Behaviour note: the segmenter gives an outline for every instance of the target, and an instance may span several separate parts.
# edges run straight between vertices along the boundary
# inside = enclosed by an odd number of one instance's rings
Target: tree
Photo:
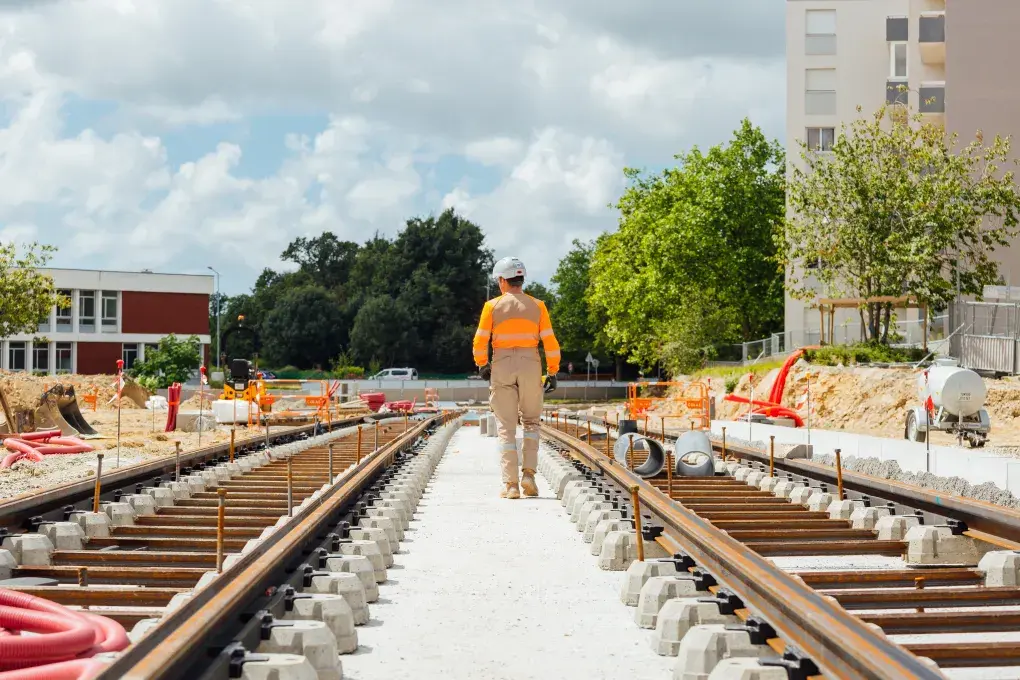
[[[358,311],[351,334],[350,349],[362,365],[369,365],[375,362],[387,367],[407,363],[414,338],[411,316],[406,309],[395,300],[386,296],[377,296],[368,300]]]
[[[161,339],[156,349],[146,349],[145,362],[137,362],[128,373],[139,379],[148,387],[163,388],[169,387],[174,382],[185,383],[202,363],[200,339],[194,335],[182,340],[171,334]]]
[[[556,300],[550,312],[555,331],[563,352],[576,354],[594,349],[598,332],[587,295],[590,284],[590,267],[595,248],[594,242],[585,243],[578,240],[574,240],[570,251],[561,259],[551,280],[556,287]]]
[[[48,262],[56,248],[35,243],[26,244],[21,255],[14,243],[0,243],[0,337],[7,337],[20,333],[35,333],[41,321],[48,319],[52,308],[56,305],[67,308],[71,303],[67,297],[58,295],[51,277],[37,270]]]
[[[525,283],[523,290],[526,294],[539,300],[546,304],[547,309],[551,310],[555,306],[557,299],[556,295],[553,290],[541,283],[537,282]]]
[[[349,241],[341,241],[332,233],[327,231],[317,237],[311,238],[300,237],[292,241],[281,255],[281,259],[297,263],[302,271],[309,276],[316,285],[331,290],[341,287],[348,281],[359,251],[359,244]]]
[[[705,154],[696,147],[678,157],[678,166],[651,177],[632,169],[624,170],[631,183],[618,203],[620,230],[597,240],[591,266],[589,294],[592,313],[604,321],[603,334],[612,349],[626,353],[633,362],[649,367],[664,359],[667,344],[679,353],[669,361],[680,370],[687,363],[678,358],[696,356],[703,340],[695,330],[677,329],[678,325],[700,324],[698,310],[715,308],[728,323],[716,328],[717,337],[707,339],[715,344],[762,338],[781,327],[783,306],[782,275],[774,261],[776,250],[775,235],[780,231],[785,210],[785,157],[781,146],[744,119],[728,144],[714,146]]]
[[[943,309],[955,297],[957,279],[963,294],[981,295],[984,285],[999,282],[998,266],[991,256],[997,247],[1008,247],[1017,233],[1020,198],[1012,171],[1001,172],[1008,159],[1010,140],[997,137],[988,145],[979,131],[975,140],[961,147],[957,134],[946,135],[941,127],[923,123],[917,115],[896,116],[891,125],[886,118],[891,111],[884,107],[869,117],[862,117],[843,127],[829,154],[817,154],[802,150],[803,167],[792,167],[789,194],[791,215],[779,237],[781,261],[788,271],[787,286],[793,296],[808,300],[818,295],[816,281],[825,296],[863,298],[910,295],[934,309]],[[892,304],[870,303],[859,309],[867,340],[888,341]]]
[[[284,292],[278,304],[264,319],[261,333],[267,356],[267,360],[278,365],[309,366],[328,366],[330,361],[343,348],[335,332],[341,320],[341,310],[335,297],[325,289],[317,286],[305,286]]]

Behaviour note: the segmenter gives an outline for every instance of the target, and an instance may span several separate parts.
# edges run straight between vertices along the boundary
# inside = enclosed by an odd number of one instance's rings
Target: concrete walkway
[[[539,476],[540,498],[511,501],[498,498],[500,481],[496,438],[482,438],[477,427],[465,427],[455,435],[400,549],[378,602],[369,606],[373,621],[359,629],[360,650],[342,658],[344,676],[355,680],[432,679],[583,679],[590,678],[669,679],[675,658],[657,656],[648,645],[650,632],[639,629],[633,621],[634,610],[618,601],[622,573],[602,572],[557,499]]]

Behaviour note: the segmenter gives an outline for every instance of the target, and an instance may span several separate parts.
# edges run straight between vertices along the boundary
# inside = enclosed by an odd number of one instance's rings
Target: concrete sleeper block
[[[105,513],[80,512],[72,515],[72,519],[77,522],[82,529],[86,537],[92,538],[97,537],[102,538],[109,537],[111,522],[109,516]]]
[[[303,593],[296,596],[293,609],[285,614],[285,620],[314,620],[323,622],[334,636],[338,653],[343,654],[353,653],[358,648],[358,637],[354,621],[353,611],[342,596],[329,594],[313,594]]]
[[[6,580],[12,578],[14,572],[18,566],[18,562],[12,552],[6,549],[0,549],[0,580]]]
[[[608,519],[600,522],[597,526],[594,532],[590,551],[592,555],[600,556],[607,536],[612,532],[621,531],[634,531],[634,525],[630,520],[614,519]]]
[[[668,600],[659,610],[654,633],[651,639],[651,645],[657,654],[664,656],[677,656],[681,642],[691,628],[699,625],[720,624],[725,625],[739,622],[736,616],[721,614],[717,603],[701,601],[697,598],[682,597]]]
[[[271,627],[269,639],[263,641],[259,646],[259,651],[269,653],[285,653],[303,655],[316,671],[319,680],[339,680],[343,677],[335,637],[323,621],[305,620],[288,620]]]
[[[909,530],[913,527],[919,526],[919,518],[911,515],[888,515],[877,519],[874,529],[878,535],[878,540],[895,540],[900,541],[904,540]]]
[[[697,594],[696,583],[691,575],[670,575],[668,576],[655,576],[648,579],[641,590],[635,616],[635,621],[641,628],[655,629],[659,612],[668,600],[683,597],[690,597]]]
[[[653,576],[672,576],[678,573],[673,562],[647,560],[645,561],[634,561],[628,568],[623,581],[620,594],[621,602],[628,606],[637,606],[645,583]]]
[[[771,653],[771,649],[764,645],[752,645],[748,632],[739,630],[727,630],[725,625],[720,624],[697,625],[690,629],[679,645],[676,664],[673,673],[674,680],[708,680],[710,674],[721,661],[730,658],[758,658]]]
[[[608,534],[603,542],[598,562],[600,569],[611,571],[623,571],[629,568],[630,564],[637,559],[637,545],[636,534],[633,529],[612,531]]]
[[[382,554],[375,542],[363,540],[347,540],[340,543],[340,554],[345,555],[360,555],[366,557],[371,561],[377,583],[383,583],[387,577],[386,569],[384,559]]]
[[[134,525],[134,520],[136,515],[136,511],[129,503],[123,502],[111,502],[100,505],[102,510],[109,516],[113,526],[129,526]]]
[[[52,562],[52,554],[54,550],[54,545],[46,535],[30,533],[5,537],[0,547],[11,554],[19,566],[49,566]]]
[[[274,654],[260,654],[258,661],[245,662],[242,666],[241,680],[279,680],[283,678],[290,680],[318,680],[319,677],[317,671],[303,655],[272,653]]]
[[[904,540],[908,543],[905,559],[908,564],[919,565],[951,565],[974,566],[978,565],[982,557],[993,548],[990,544],[983,543],[964,535],[954,535],[948,526],[920,526],[913,527],[908,531]]]
[[[787,680],[788,676],[786,670],[781,667],[761,665],[758,659],[744,658],[727,658],[719,662],[708,676],[708,680]]]
[[[364,587],[357,575],[346,573],[319,574],[312,577],[312,586],[307,590],[313,593],[341,595],[352,609],[355,625],[365,625],[369,620],[369,610]]]
[[[365,590],[367,603],[378,601],[379,596],[379,587],[375,579],[375,571],[368,557],[357,555],[328,555],[326,562],[326,567],[329,571],[339,573],[350,573],[358,576]]]
[[[981,559],[977,568],[985,574],[985,587],[1015,587],[1020,586],[1020,551],[992,551],[985,554]]]
[[[40,527],[40,533],[46,536],[53,545],[56,550],[82,550],[85,534],[79,524],[71,521],[65,522],[56,522],[44,524]]]

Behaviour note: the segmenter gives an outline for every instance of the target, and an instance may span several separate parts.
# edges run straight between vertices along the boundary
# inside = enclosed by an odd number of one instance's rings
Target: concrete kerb
[[[771,652],[770,648],[764,645],[755,645],[751,643],[749,633],[741,630],[728,630],[722,623],[692,626],[678,646],[677,661],[673,673],[674,680],[708,680],[710,674],[724,659],[741,658],[757,659]]]
[[[654,633],[650,640],[653,651],[662,656],[677,656],[682,641],[691,628],[699,625],[720,624],[726,625],[739,622],[737,616],[721,614],[717,603],[700,601],[698,597],[692,598],[676,598],[666,601],[658,613]]]

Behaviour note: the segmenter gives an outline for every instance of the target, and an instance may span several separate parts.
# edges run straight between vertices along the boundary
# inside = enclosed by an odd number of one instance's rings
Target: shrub
[[[735,390],[739,381],[739,376],[735,375],[731,375],[725,379],[725,390],[726,394],[732,394]]]
[[[925,356],[925,352],[918,348],[897,348],[879,343],[869,342],[846,346],[827,346],[814,350],[806,350],[804,356],[807,361],[819,365],[835,366],[839,364],[848,365],[852,363],[860,364],[871,363],[908,363],[920,361]]]

